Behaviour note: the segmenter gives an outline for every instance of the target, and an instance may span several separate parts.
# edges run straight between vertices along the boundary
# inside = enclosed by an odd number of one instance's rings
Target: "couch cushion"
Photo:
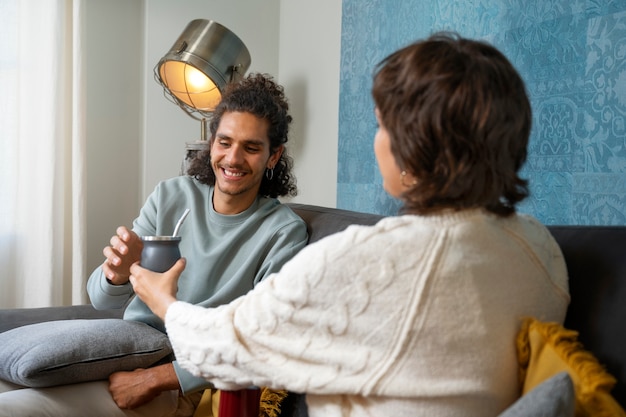
[[[578,332],[566,329],[557,323],[539,321],[529,317],[524,322],[518,336],[517,343],[518,356],[520,364],[520,379],[523,389],[521,394],[526,394],[544,381],[559,373],[566,371],[573,381],[576,401],[576,416],[601,416],[626,417],[626,413],[609,393],[615,384],[615,378],[607,372],[590,352],[584,349],[581,343],[577,341]]]
[[[543,382],[524,395],[510,407],[497,417],[570,417],[574,416],[574,411],[575,397],[573,384],[571,378],[567,372],[561,372]]]
[[[373,214],[363,213],[341,209],[323,207],[311,205],[293,203],[289,203],[288,206],[306,222],[309,235],[309,243],[312,243],[332,234],[342,231],[352,224],[365,225],[374,225],[385,216]]]
[[[120,409],[113,400],[108,389],[108,381],[94,381],[77,384],[42,388],[29,388],[13,390],[0,393],[0,417],[157,417],[190,416],[193,412],[185,401],[187,397],[180,397],[177,390],[165,391],[146,404],[133,409]],[[2,382],[0,382],[0,391],[2,390]]]
[[[47,321],[52,321],[76,319],[86,319],[123,318],[124,309],[96,310],[92,305],[73,305],[73,306],[30,308],[0,309],[0,333],[15,328],[31,324]]]
[[[3,359],[3,365],[0,369],[0,378],[26,387],[43,387],[105,379],[114,371],[128,371],[143,367],[147,367],[169,356],[172,352],[167,335],[143,323],[118,319],[96,319],[94,320],[66,320],[46,322],[19,327],[0,334],[0,355]]]

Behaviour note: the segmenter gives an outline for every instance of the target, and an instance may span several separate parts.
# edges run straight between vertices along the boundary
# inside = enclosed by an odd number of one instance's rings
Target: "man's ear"
[[[273,168],[278,162],[284,151],[284,145],[280,145],[270,156],[269,160],[268,161],[268,168]]]

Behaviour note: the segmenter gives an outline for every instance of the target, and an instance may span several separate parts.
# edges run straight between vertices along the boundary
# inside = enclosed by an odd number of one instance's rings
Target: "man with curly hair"
[[[297,190],[292,172],[292,161],[285,151],[291,117],[288,112],[288,104],[282,87],[265,74],[252,74],[228,86],[210,121],[210,139],[206,149],[199,152],[190,163],[187,175],[169,179],[160,183],[148,198],[131,230],[121,225],[103,251],[106,261],[92,273],[87,286],[92,303],[98,309],[125,308],[124,319],[144,322],[165,332],[164,325],[134,293],[129,281],[129,267],[140,260],[142,246],[141,235],[170,235],[176,221],[186,208],[192,209],[178,233],[182,236],[180,251],[187,261],[187,267],[178,287],[178,297],[199,306],[212,307],[227,303],[246,293],[265,277],[276,271],[306,244],[308,236],[305,223],[290,209],[276,199],[280,196],[296,195]],[[164,391],[181,389],[184,394],[195,392],[207,387],[207,381],[193,376],[173,362],[131,372],[116,372],[109,377],[109,390],[119,408],[131,409],[148,402]]]

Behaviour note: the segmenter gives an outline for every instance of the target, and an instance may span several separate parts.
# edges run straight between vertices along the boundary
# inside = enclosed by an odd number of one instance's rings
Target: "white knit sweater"
[[[533,316],[543,320],[563,322],[569,300],[567,273],[561,251],[545,227],[530,217],[518,215],[502,219],[478,209],[427,216],[404,216],[385,218],[374,226],[354,226],[309,246],[245,296],[213,310],[179,302],[172,304],[166,315],[166,328],[181,366],[214,382],[218,388],[231,389],[255,385],[306,393],[310,416],[430,416],[495,416],[517,399],[517,367],[515,339],[522,317]]]

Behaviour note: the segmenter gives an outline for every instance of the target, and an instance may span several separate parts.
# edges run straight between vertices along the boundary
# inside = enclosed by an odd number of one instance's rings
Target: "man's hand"
[[[115,285],[121,285],[128,282],[130,274],[130,266],[134,263],[140,260],[143,247],[143,242],[139,236],[134,232],[129,230],[123,226],[119,226],[116,231],[116,235],[110,238],[110,246],[106,246],[102,251],[106,259],[102,266],[103,271],[108,280]]]
[[[174,368],[173,364],[170,363],[146,369],[140,369],[130,372],[117,372],[112,374],[109,378],[109,390],[115,403],[122,409],[132,409],[140,406],[152,400],[162,392],[168,390],[180,389],[179,383]]]

